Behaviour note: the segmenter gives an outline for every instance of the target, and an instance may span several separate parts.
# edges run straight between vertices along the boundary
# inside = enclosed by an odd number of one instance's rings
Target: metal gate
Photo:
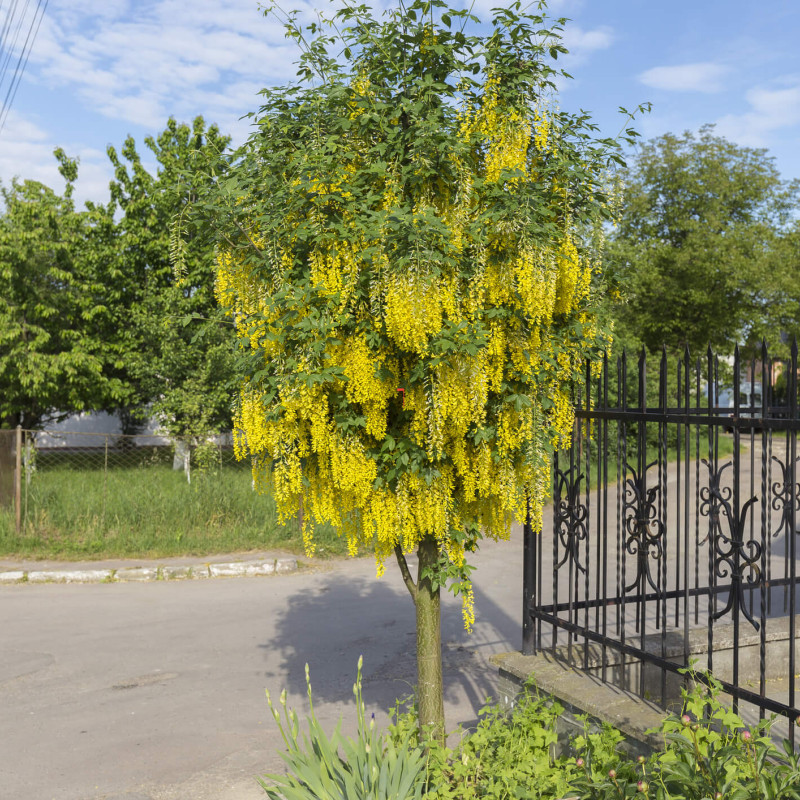
[[[705,358],[692,361],[688,352],[673,362],[663,353],[653,380],[643,353],[633,365],[627,358],[586,366],[585,379],[576,394],[576,419],[570,448],[554,456],[553,537],[537,536],[525,529],[523,653],[550,650],[597,674],[604,681],[615,682],[666,704],[677,695],[683,678],[678,671],[695,659],[720,679],[739,713],[757,718],[773,712],[785,718],[779,727],[794,743],[795,721],[800,714],[795,684],[798,663],[795,643],[798,605],[798,435],[797,343],[786,359],[772,359],[763,345],[756,358],[719,359],[709,350]]]

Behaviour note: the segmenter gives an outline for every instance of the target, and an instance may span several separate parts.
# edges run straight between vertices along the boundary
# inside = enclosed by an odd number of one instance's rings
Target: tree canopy
[[[524,520],[529,507],[537,527],[549,485],[549,453],[570,437],[573,414],[569,386],[582,365],[604,342],[593,312],[600,283],[601,223],[609,213],[605,184],[606,167],[620,158],[618,141],[595,139],[589,118],[563,113],[552,103],[562,20],[546,28],[543,14],[522,11],[519,3],[497,10],[485,34],[477,17],[439,2],[418,1],[375,18],[368,8],[347,3],[331,19],[302,28],[290,16],[286,30],[301,46],[298,83],[264,90],[257,128],[216,190],[198,203],[219,247],[218,296],[237,324],[244,375],[236,413],[238,454],[251,457],[257,488],[272,491],[283,519],[303,507],[305,548],[312,553],[314,525],[330,522],[348,538],[353,553],[364,547],[375,553],[379,567],[394,552],[417,609],[420,720],[442,730],[442,706],[438,589],[450,579],[463,594],[465,623],[474,619],[466,556],[483,536],[507,538],[512,519]],[[417,550],[420,570],[415,584],[404,555]]]
[[[72,198],[79,165],[60,150],[55,151],[66,186],[62,195],[36,181],[16,181],[2,190],[0,230],[0,426],[38,427],[44,420],[84,410],[102,410],[118,413],[127,434],[148,416],[156,415],[170,434],[200,436],[230,428],[234,332],[214,298],[214,247],[189,235],[179,243],[170,240],[170,220],[181,215],[203,186],[217,179],[203,165],[217,162],[229,139],[197,117],[190,126],[170,119],[163,133],[144,141],[158,163],[154,173],[144,167],[133,138],[129,137],[121,149],[107,148],[115,173],[109,204],[76,209]],[[179,247],[182,268],[177,276],[170,261],[172,248]]]
[[[45,416],[101,407],[118,402],[125,394],[124,384],[104,368],[114,356],[114,347],[104,336],[110,312],[106,296],[107,278],[105,257],[113,223],[106,207],[91,205],[83,211],[76,211],[72,198],[73,185],[77,177],[77,163],[59,150],[55,151],[67,184],[63,196],[37,181],[13,181],[9,187],[0,187],[4,209],[0,217],[0,427],[37,426]]]
[[[116,231],[114,299],[113,305],[126,356],[122,369],[130,393],[127,408],[138,409],[138,415],[155,414],[167,430],[176,435],[197,435],[230,429],[233,331],[214,298],[214,250],[197,237],[186,236],[178,245],[170,239],[170,225],[214,178],[204,166],[217,162],[230,141],[213,125],[207,127],[202,117],[197,117],[190,126],[170,119],[161,135],[145,138],[145,145],[156,158],[157,170],[154,174],[145,169],[133,139],[129,136],[119,154],[112,146],[107,151],[116,173],[111,186],[112,201],[119,217]],[[174,247],[180,248],[180,274],[176,274],[170,259]]]
[[[721,352],[731,352],[736,341],[755,341],[763,336],[775,342],[790,319],[800,299],[796,260],[792,263],[789,236],[798,205],[799,181],[783,182],[772,160],[764,150],[743,147],[715,134],[713,126],[704,126],[698,133],[666,134],[642,145],[629,170],[622,174],[623,193],[619,223],[609,240],[609,261],[627,298],[623,305],[614,311],[621,340],[656,350],[663,345],[676,350],[688,345],[694,353],[704,352],[708,345]]]

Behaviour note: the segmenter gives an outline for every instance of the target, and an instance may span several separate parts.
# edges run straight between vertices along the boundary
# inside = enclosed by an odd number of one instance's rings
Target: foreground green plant
[[[554,752],[557,739],[556,722],[564,709],[551,698],[541,696],[535,687],[527,686],[510,715],[500,706],[487,705],[479,711],[480,720],[475,730],[463,736],[457,745],[451,748],[434,741],[426,742],[428,758],[425,800],[471,800],[475,798],[531,798],[560,798],[568,790],[570,779],[577,774],[574,759],[556,758]],[[394,712],[395,720],[389,731],[401,742],[416,729],[416,709],[412,704],[404,713],[398,705]]]
[[[362,693],[361,671],[363,660],[361,656],[358,661],[357,678],[353,688],[356,704],[358,731],[355,739],[341,734],[341,717],[331,737],[326,735],[315,715],[308,665],[306,665],[306,679],[310,710],[307,722],[309,733],[300,735],[297,713],[287,708],[285,689],[280,698],[283,716],[274,706],[267,691],[267,699],[286,746],[286,752],[281,754],[288,767],[287,775],[268,774],[260,783],[271,800],[411,800],[421,800],[425,776],[425,758],[411,737],[389,736],[376,730],[373,717],[367,725]]]
[[[722,685],[709,674],[687,671],[695,681],[692,690],[683,690],[684,712],[681,716],[668,715],[658,732],[664,734],[665,750],[646,759],[642,755],[635,760],[619,757],[616,764],[607,770],[592,763],[592,758],[579,755],[575,762],[582,772],[571,785],[582,800],[600,800],[637,797],[658,800],[754,800],[787,800],[800,798],[800,769],[797,757],[786,740],[780,750],[768,735],[773,720],[764,720],[751,727],[719,700]]]

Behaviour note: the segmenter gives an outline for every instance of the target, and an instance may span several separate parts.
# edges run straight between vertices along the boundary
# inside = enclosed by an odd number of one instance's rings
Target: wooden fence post
[[[21,530],[21,498],[22,474],[21,470],[22,464],[22,433],[21,424],[16,427],[15,470],[14,474],[15,492],[15,524],[16,534],[20,536]]]

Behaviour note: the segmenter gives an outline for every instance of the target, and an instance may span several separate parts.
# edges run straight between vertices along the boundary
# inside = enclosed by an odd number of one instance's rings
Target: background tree
[[[303,503],[305,548],[312,554],[314,525],[329,521],[347,537],[352,553],[364,547],[376,553],[379,572],[393,553],[416,607],[419,716],[421,726],[440,736],[444,726],[440,636],[440,588],[449,581],[462,593],[466,625],[474,619],[466,556],[483,536],[507,538],[512,520],[525,518],[528,500],[537,528],[549,483],[549,453],[570,436],[573,414],[568,387],[586,357],[602,343],[591,311],[599,277],[599,223],[608,209],[602,183],[608,159],[620,159],[616,141],[594,141],[589,119],[558,112],[550,102],[561,22],[544,31],[544,17],[513,8],[496,10],[489,32],[482,36],[477,18],[439,3],[419,0],[376,20],[366,7],[347,4],[328,22],[299,28],[290,17],[286,31],[302,45],[299,85],[264,90],[257,128],[217,191],[200,202],[220,247],[217,292],[236,320],[245,378],[236,415],[239,454],[252,456],[257,487],[272,490],[284,519]],[[405,557],[414,550],[419,559],[416,581]]]
[[[180,275],[176,275],[171,262],[170,222],[181,215],[203,187],[216,179],[204,166],[217,162],[230,141],[214,126],[206,127],[203,117],[196,117],[191,127],[171,119],[159,137],[147,137],[144,142],[155,158],[157,169],[154,175],[144,165],[132,137],[128,137],[119,153],[111,146],[107,152],[116,171],[110,194],[119,218],[116,243],[116,282],[112,288],[116,322],[126,356],[119,373],[129,388],[129,394],[119,411],[123,418],[141,419],[154,413],[171,435],[202,437],[231,427],[231,385],[234,336],[230,321],[226,320],[214,297],[214,248],[188,234],[180,243]]]
[[[0,427],[37,427],[46,416],[57,416],[117,403],[125,396],[125,384],[105,368],[118,357],[112,342],[106,336],[110,312],[107,300],[106,256],[113,238],[113,219],[107,207],[91,205],[83,211],[76,211],[72,199],[73,185],[78,176],[77,162],[55,150],[67,188],[62,196],[37,181],[13,181],[10,187],[0,187],[4,207],[0,219]]]
[[[800,286],[783,268],[777,251],[798,206],[799,181],[784,182],[765,150],[742,147],[714,134],[713,126],[705,126],[697,133],[667,134],[642,145],[629,171],[622,173],[623,191],[619,224],[610,239],[608,260],[626,294],[626,303],[612,311],[617,320],[617,339],[630,345],[644,344],[651,352],[665,346],[676,351],[688,345],[694,354],[704,353],[709,344],[721,353],[730,353],[737,341],[777,340],[785,323],[777,312],[798,304]]]

